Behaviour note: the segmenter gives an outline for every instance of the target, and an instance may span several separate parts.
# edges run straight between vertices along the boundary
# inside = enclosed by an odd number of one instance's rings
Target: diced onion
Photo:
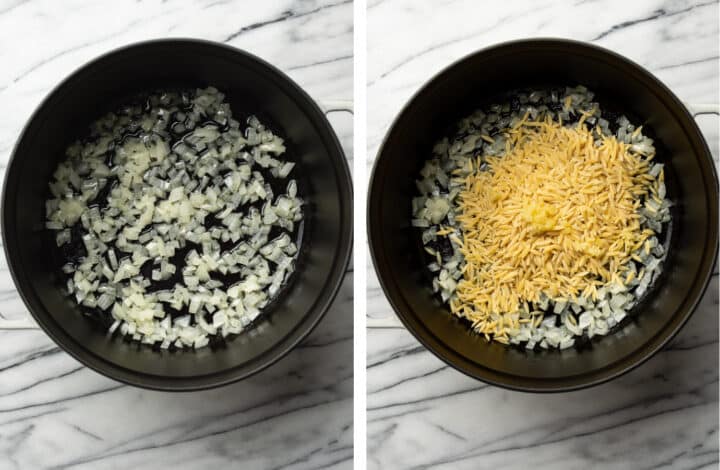
[[[159,343],[161,348],[180,347],[202,348],[209,344],[209,336],[239,333],[256,318],[293,272],[298,249],[292,239],[296,223],[302,220],[302,202],[295,179],[287,181],[285,193],[276,194],[266,178],[287,179],[297,164],[284,160],[285,142],[251,115],[244,132],[233,118],[222,93],[212,87],[191,92],[161,93],[147,96],[143,106],[131,104],[94,122],[89,137],[68,147],[67,159],[58,166],[49,185],[52,198],[46,201],[46,228],[54,232],[57,247],[80,245],[84,251],[61,269],[68,277],[67,292],[85,307],[110,312],[114,320],[110,329],[147,344]],[[215,275],[232,276],[232,284],[226,291]],[[173,320],[166,307],[185,312]],[[280,236],[270,240],[271,231],[280,230]],[[212,314],[212,325],[203,319],[205,314]],[[217,221],[206,228],[207,220]],[[172,280],[172,288],[163,284]]]

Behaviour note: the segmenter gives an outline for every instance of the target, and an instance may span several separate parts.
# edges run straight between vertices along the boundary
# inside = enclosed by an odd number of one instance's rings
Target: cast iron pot
[[[380,149],[371,178],[368,201],[368,229],[370,249],[378,277],[386,295],[403,324],[426,347],[449,365],[475,378],[511,389],[538,392],[574,390],[607,381],[641,364],[666,344],[688,320],[709,282],[718,244],[718,182],[711,155],[695,121],[675,95],[651,74],[624,57],[592,45],[565,40],[539,39],[505,43],[476,52],[443,70],[416,93],[394,121]],[[431,155],[432,145],[454,122],[490,101],[494,95],[525,86],[568,85],[583,84],[596,93],[596,99],[605,108],[623,112],[653,130],[660,160],[665,162],[669,197],[676,203],[671,230],[670,249],[662,277],[653,290],[613,335],[594,339],[582,348],[559,351],[532,351],[490,343],[470,331],[468,324],[455,317],[432,293],[418,230],[410,227],[411,200],[416,194],[414,182],[425,160]]]
[[[341,283],[351,255],[352,213],[351,178],[341,146],[323,112],[303,90],[279,70],[246,52],[219,44],[196,40],[161,40],[136,44],[111,52],[87,64],[65,80],[40,104],[21,134],[8,165],[2,198],[2,235],[10,270],[23,300],[36,321],[59,346],[81,362],[107,376],[132,385],[162,390],[192,390],[220,386],[246,377],[276,362],[311,331],[332,303]],[[49,195],[48,182],[67,145],[87,132],[87,125],[134,94],[169,87],[195,87],[213,85],[225,93],[235,114],[256,114],[287,140],[288,155],[297,161],[296,178],[306,203],[297,270],[291,283],[251,330],[227,341],[225,346],[172,352],[158,350],[106,334],[106,325],[82,315],[76,305],[62,293],[63,278],[53,265],[54,235],[44,228],[44,202]]]

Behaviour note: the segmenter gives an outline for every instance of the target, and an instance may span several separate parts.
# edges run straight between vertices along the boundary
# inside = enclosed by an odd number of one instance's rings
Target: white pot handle
[[[5,330],[15,330],[34,329],[38,329],[39,327],[29,313],[29,312],[26,313],[24,318],[16,319],[8,319],[3,316],[0,311],[0,331]],[[14,290],[14,284],[12,281],[11,284]],[[0,246],[2,246],[2,242],[0,240]],[[10,276],[9,272],[5,275]],[[4,254],[0,254],[0,256],[4,256]],[[6,269],[10,269],[7,266]]]
[[[26,318],[11,320],[0,318],[0,330],[21,330],[38,329],[39,327],[34,320],[30,318],[29,313],[28,313]]]
[[[352,100],[320,100],[319,103],[325,114],[328,114],[334,112],[348,112],[352,114],[354,113],[354,108]]]
[[[700,115],[707,115],[709,114],[720,115],[720,104],[697,103],[693,104],[691,103],[687,103],[686,106],[690,112],[695,118]]]
[[[393,312],[384,318],[378,318],[366,317],[366,324],[367,328],[383,329],[386,328],[402,328],[404,327],[400,320]]]

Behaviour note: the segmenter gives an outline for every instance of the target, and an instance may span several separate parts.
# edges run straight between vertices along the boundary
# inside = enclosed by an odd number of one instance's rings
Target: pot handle
[[[39,329],[39,327],[31,316],[29,312],[26,312],[23,318],[17,318],[7,319],[0,311],[0,331],[5,330],[16,330]],[[10,274],[6,265],[5,274],[9,279]],[[10,281],[13,290],[15,291],[14,282]],[[0,257],[5,257],[4,253],[0,255]],[[20,301],[19,297],[17,301]]]
[[[694,118],[700,115],[707,115],[709,114],[720,115],[720,104],[698,103],[687,103],[686,106]]]
[[[319,104],[324,113],[327,114],[334,112],[348,112],[354,115],[354,108],[352,100],[333,100],[329,99],[327,100],[320,100]]]
[[[25,318],[21,319],[7,320],[9,319],[0,318],[0,331],[5,330],[22,330],[39,329],[39,326],[30,318],[29,315]]]
[[[366,327],[376,329],[399,328],[403,328],[403,325],[397,316],[393,313],[392,313],[386,317],[380,318],[366,317]]]

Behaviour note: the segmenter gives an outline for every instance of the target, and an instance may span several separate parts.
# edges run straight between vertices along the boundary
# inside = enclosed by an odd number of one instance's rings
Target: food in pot
[[[53,231],[67,279],[67,293],[90,314],[108,319],[110,333],[117,331],[135,340],[165,348],[204,347],[213,339],[243,332],[282,289],[293,272],[298,252],[296,239],[303,216],[298,184],[292,176],[295,163],[287,158],[284,141],[252,115],[242,123],[234,118],[223,93],[211,88],[160,92],[147,95],[100,118],[90,126],[89,134],[66,149],[67,158],[57,168],[50,184],[51,198],[46,202],[47,228]]]
[[[413,225],[422,230],[422,241],[432,261],[428,266],[433,275],[433,287],[454,314],[469,321],[473,329],[487,338],[505,344],[522,344],[527,348],[570,348],[577,338],[608,334],[646,294],[660,274],[666,254],[671,203],[667,197],[663,165],[655,161],[654,142],[624,116],[603,111],[591,92],[580,86],[574,88],[522,90],[509,94],[503,101],[478,111],[459,122],[455,135],[437,143],[416,184],[421,195],[413,200]]]

